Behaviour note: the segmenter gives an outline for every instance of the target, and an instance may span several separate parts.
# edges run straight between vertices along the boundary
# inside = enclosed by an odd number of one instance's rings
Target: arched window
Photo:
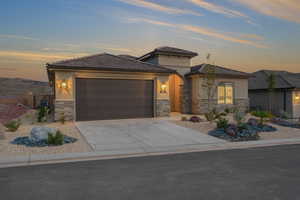
[[[218,99],[218,104],[233,104],[234,97],[233,90],[233,84],[231,83],[220,83],[218,86],[218,95],[217,93]]]

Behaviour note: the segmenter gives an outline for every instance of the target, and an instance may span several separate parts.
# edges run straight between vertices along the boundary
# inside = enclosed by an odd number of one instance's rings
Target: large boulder
[[[31,132],[30,133],[30,139],[35,142],[47,141],[48,139],[48,134],[52,134],[55,135],[58,130],[59,129],[53,128],[39,126],[37,127],[32,128]]]

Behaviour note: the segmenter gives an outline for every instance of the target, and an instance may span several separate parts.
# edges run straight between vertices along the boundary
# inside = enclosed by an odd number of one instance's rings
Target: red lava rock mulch
[[[4,124],[10,121],[11,120],[15,119],[26,113],[29,109],[25,107],[25,106],[21,104],[13,105],[0,104],[0,123]]]

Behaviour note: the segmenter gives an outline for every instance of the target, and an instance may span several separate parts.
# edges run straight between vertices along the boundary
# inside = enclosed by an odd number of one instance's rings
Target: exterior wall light
[[[167,86],[164,82],[162,85],[161,83],[160,93],[167,93]]]
[[[60,85],[61,88],[63,89],[67,89],[68,87],[68,85],[66,81],[64,80],[63,80]]]

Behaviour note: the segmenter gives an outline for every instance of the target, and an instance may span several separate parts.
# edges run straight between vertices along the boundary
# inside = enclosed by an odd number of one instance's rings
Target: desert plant
[[[214,108],[213,110],[207,113],[205,113],[205,117],[207,121],[211,122],[216,120],[222,117],[227,116],[228,113],[223,112],[219,112]]]
[[[182,116],[181,119],[181,121],[188,121],[188,118],[186,116]]]
[[[256,117],[260,118],[259,124],[262,126],[263,126],[266,120],[267,119],[268,119],[272,118],[272,114],[270,112],[264,111],[254,111],[250,113],[252,114],[252,115]]]
[[[54,134],[49,133],[48,135],[48,139],[47,143],[50,145],[63,145],[64,140],[64,136],[59,130]]]
[[[47,116],[49,113],[49,108],[46,106],[41,106],[38,111],[38,122],[45,122],[47,120]]]
[[[216,120],[217,128],[224,128],[224,129],[228,128],[229,124],[229,120],[228,120],[224,118],[220,117],[220,118]]]
[[[246,119],[244,118],[246,118],[245,113],[238,110],[234,110],[236,111],[233,113],[233,118],[236,122],[238,126],[244,123]]]
[[[7,128],[8,131],[13,132],[17,131],[18,129],[21,125],[21,121],[19,120],[12,120],[8,122],[3,125]]]
[[[64,112],[62,112],[60,117],[59,120],[62,124],[65,124],[66,120],[66,117]]]

